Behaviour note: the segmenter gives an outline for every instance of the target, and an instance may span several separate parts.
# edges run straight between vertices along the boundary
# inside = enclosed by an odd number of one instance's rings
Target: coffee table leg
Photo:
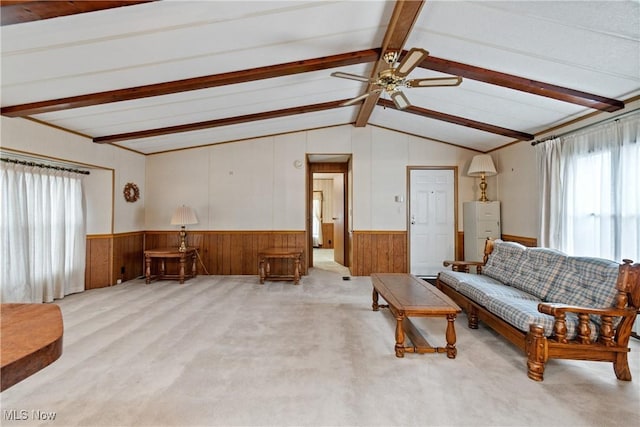
[[[456,314],[448,314],[447,318],[446,339],[447,343],[446,347],[447,351],[447,357],[452,359],[456,357],[457,353],[457,350],[455,346],[456,340],[456,336],[454,323],[456,318]]]
[[[395,349],[396,357],[400,358],[404,358],[405,349],[404,344],[405,340],[403,326],[404,315],[399,313],[396,317],[396,321],[397,321],[395,334],[396,340]]]
[[[374,287],[373,290],[372,297],[373,301],[372,306],[373,311],[378,311],[379,309],[379,305],[378,303],[379,299],[379,295],[376,289]]]

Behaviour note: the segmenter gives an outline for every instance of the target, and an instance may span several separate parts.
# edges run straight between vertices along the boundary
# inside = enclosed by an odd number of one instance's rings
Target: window
[[[541,245],[558,249],[572,255],[595,256],[620,261],[624,258],[640,261],[640,171],[640,115],[636,115],[541,144],[537,147],[540,161],[542,198]]]
[[[85,250],[85,240],[86,236],[82,196],[82,181],[80,176],[73,173],[3,162],[0,172],[1,203],[0,220],[0,255],[1,263],[0,280],[2,284],[2,302],[49,302],[66,295],[84,290]]]

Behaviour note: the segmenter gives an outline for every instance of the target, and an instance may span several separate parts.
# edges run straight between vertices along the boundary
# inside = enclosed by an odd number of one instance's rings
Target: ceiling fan
[[[371,78],[343,72],[333,72],[331,76],[359,81],[371,84],[378,87],[357,97],[343,103],[342,106],[352,105],[364,99],[368,96],[374,93],[386,92],[391,98],[398,109],[403,109],[411,105],[408,99],[400,89],[402,87],[412,88],[444,86],[458,86],[462,81],[461,77],[428,78],[414,79],[407,79],[408,74],[422,62],[429,54],[426,50],[419,48],[411,48],[400,62],[396,65],[399,56],[399,52],[390,51],[384,54],[383,59],[390,67],[379,72],[377,78]]]

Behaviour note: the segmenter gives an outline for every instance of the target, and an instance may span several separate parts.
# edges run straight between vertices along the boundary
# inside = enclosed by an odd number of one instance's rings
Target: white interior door
[[[410,266],[411,274],[419,276],[436,276],[441,269],[443,260],[453,260],[455,255],[455,174],[453,169],[410,169],[410,209],[409,216]]]

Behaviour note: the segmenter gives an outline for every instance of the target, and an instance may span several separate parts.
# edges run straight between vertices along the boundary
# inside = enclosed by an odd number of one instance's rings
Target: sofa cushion
[[[614,306],[616,291],[616,283],[620,265],[613,261],[598,258],[584,257],[567,257],[565,267],[561,272],[546,297],[546,301],[581,306],[597,308],[605,308]]]
[[[523,291],[530,293],[540,299],[544,301],[550,290],[555,284],[560,273],[565,270],[566,254],[556,250],[544,248],[528,248],[525,253],[520,259],[520,264],[512,272],[512,276],[509,284]]]
[[[440,281],[448,285],[455,290],[458,290],[459,283],[464,280],[470,275],[469,273],[459,272],[447,270],[444,270],[439,273],[439,277]]]
[[[525,299],[540,302],[536,297],[513,287],[504,284],[488,276],[468,274],[468,276],[459,282],[457,291],[481,305],[486,306],[488,297]]]
[[[554,321],[554,317],[539,312],[537,308],[539,301],[531,300],[521,298],[505,297],[498,297],[488,296],[486,305],[487,309],[521,331],[528,332],[531,324],[540,324],[544,329],[545,336],[551,336],[553,332]],[[567,313],[566,317],[567,339],[573,339],[577,336],[578,326],[578,319],[576,315],[572,313]],[[590,337],[592,341],[597,338],[598,328],[596,324],[590,321],[590,326],[591,332]]]
[[[527,247],[515,242],[507,242],[497,239],[494,243],[494,247],[485,265],[482,270],[483,274],[499,281],[505,284],[511,285],[512,278],[521,261],[526,251]]]

